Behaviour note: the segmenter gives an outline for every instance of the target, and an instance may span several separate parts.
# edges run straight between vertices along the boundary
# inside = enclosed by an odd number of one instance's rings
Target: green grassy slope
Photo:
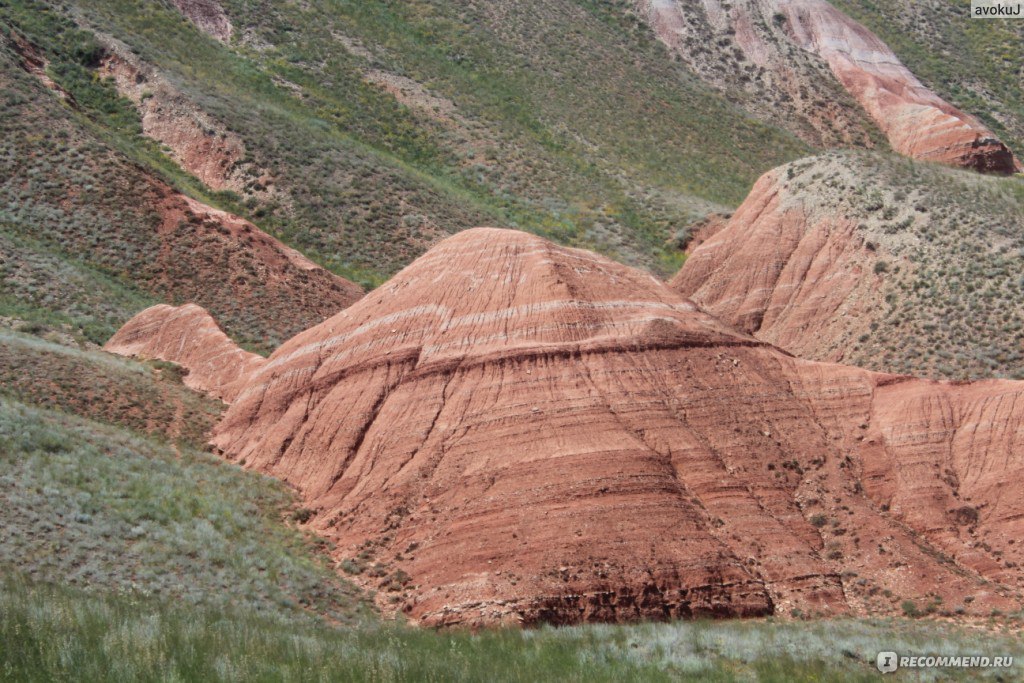
[[[157,361],[144,364],[97,351],[77,348],[62,334],[33,323],[22,323],[23,331],[42,334],[44,338],[20,332],[0,329],[0,394],[35,405],[58,410],[167,439],[183,442],[195,448],[202,448],[212,427],[223,411],[223,405],[188,389],[181,382],[181,368]]]
[[[969,0],[922,3],[883,2],[876,0],[832,0],[833,4],[867,26],[886,42],[916,76],[945,99],[981,119],[1019,156],[1024,154],[1024,83],[1021,76],[1021,66],[1024,61],[1024,22],[1011,20],[971,20]]]
[[[157,66],[202,108],[242,136],[251,159],[274,174],[290,202],[271,205],[252,200],[246,208],[261,226],[278,234],[337,272],[373,283],[392,273],[445,233],[482,223],[518,226],[667,272],[662,244],[672,231],[713,206],[738,204],[758,172],[808,151],[803,145],[752,120],[677,67],[644,29],[621,21],[619,12],[600,3],[527,0],[500,4],[473,2],[346,2],[326,0],[305,3],[225,2],[236,28],[232,45],[223,47],[159,2],[80,2],[78,9],[88,24],[129,44],[147,62]],[[403,104],[378,85],[366,81],[369,72],[407,79],[455,108],[446,122],[414,105]]]
[[[0,534],[0,572],[28,576],[40,582],[86,586],[91,590],[148,594],[185,605],[239,606],[265,613],[295,614],[309,610],[332,620],[350,622],[362,613],[357,591],[341,580],[316,553],[310,540],[285,525],[284,518],[294,498],[277,482],[241,470],[183,444],[145,437],[124,429],[0,398],[0,493],[4,522]]]
[[[81,681],[139,680],[410,681],[737,681],[877,681],[874,657],[882,649],[914,654],[961,653],[1022,657],[1024,649],[1018,636],[901,621],[835,621],[785,624],[766,622],[689,622],[627,626],[594,626],[536,630],[435,633],[396,626],[367,624],[355,629],[330,628],[302,619],[257,614],[246,610],[203,607],[187,609],[149,598],[88,594],[73,589],[50,587],[10,578],[0,584],[0,680],[24,682],[74,679]],[[1020,670],[927,670],[928,680],[1006,680]]]

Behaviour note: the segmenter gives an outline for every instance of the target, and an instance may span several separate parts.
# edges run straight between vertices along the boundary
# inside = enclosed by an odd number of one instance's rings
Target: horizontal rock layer
[[[562,248],[521,232],[475,229],[450,237],[354,306],[287,342],[244,379],[213,441],[227,457],[295,485],[314,514],[311,527],[335,541],[341,567],[420,623],[440,625],[634,620],[702,615],[741,616],[800,610],[822,613],[898,611],[900,600],[939,596],[951,607],[970,594],[969,613],[1018,607],[1009,592],[1020,585],[1021,502],[1011,483],[1024,467],[1023,384],[1010,382],[951,385],[796,359],[745,334],[730,330],[650,276],[587,252]]]

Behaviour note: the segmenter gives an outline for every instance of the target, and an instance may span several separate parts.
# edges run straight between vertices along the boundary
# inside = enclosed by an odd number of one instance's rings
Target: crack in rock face
[[[1011,594],[1021,585],[1019,535],[1022,503],[1011,484],[1024,471],[1024,384],[1007,381],[949,384],[801,360],[724,325],[646,273],[511,230],[475,229],[451,236],[356,304],[283,344],[268,360],[240,370],[212,442],[226,458],[282,479],[297,489],[312,513],[308,527],[335,542],[339,570],[376,592],[380,605],[429,626],[601,622],[702,616],[751,616],[800,610],[817,614],[896,612],[901,600],[936,595],[951,605],[972,594],[967,613],[1019,608]]]

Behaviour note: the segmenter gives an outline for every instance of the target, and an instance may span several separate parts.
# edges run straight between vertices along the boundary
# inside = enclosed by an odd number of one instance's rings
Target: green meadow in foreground
[[[132,594],[90,594],[75,589],[31,584],[8,576],[0,594],[0,679],[7,681],[437,681],[466,680],[495,681],[576,680],[580,681],[739,680],[788,681],[878,680],[874,657],[880,649],[914,654],[957,653],[1024,656],[1021,639],[982,631],[966,632],[935,624],[900,620],[878,621],[849,620],[775,623],[769,621],[687,622],[625,626],[601,625],[530,630],[496,630],[477,633],[419,630],[398,624],[367,621],[356,627],[337,627],[309,617],[207,607],[183,607]],[[1009,671],[922,670],[914,673],[914,680],[1016,679],[1020,668]]]

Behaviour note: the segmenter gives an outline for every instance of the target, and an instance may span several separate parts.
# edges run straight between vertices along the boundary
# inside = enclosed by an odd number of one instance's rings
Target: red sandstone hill
[[[188,371],[183,382],[191,388],[227,402],[233,400],[237,391],[232,387],[239,379],[252,373],[266,361],[263,357],[243,350],[227,337],[214,320],[203,308],[193,304],[176,307],[160,304],[142,311],[126,323],[104,346],[105,350],[119,355],[161,360],[176,363]]]
[[[448,238],[355,305],[291,340],[248,375],[214,436],[225,457],[293,484],[313,511],[312,528],[336,542],[339,566],[379,594],[380,603],[425,624],[564,623],[714,615],[735,616],[777,613],[886,613],[906,599],[939,600],[977,615],[1019,606],[1012,596],[1022,583],[1021,501],[1012,484],[1024,469],[1024,384],[1004,381],[946,384],[797,359],[744,334],[732,331],[647,274],[584,251],[562,248],[526,233],[479,228]]]

